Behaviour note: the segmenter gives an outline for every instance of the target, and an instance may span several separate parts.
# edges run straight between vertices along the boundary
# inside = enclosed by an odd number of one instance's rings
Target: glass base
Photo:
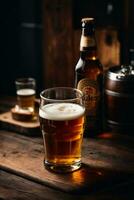
[[[60,165],[49,163],[46,161],[44,161],[44,165],[46,169],[54,172],[61,173],[65,173],[72,172],[78,170],[81,166],[81,161],[74,163],[70,165],[61,165],[60,163]]]

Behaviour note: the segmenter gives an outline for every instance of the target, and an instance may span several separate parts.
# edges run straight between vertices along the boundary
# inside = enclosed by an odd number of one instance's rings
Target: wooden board
[[[28,122],[24,122],[13,119],[12,116],[11,111],[7,111],[9,112],[5,112],[1,114],[0,115],[0,125],[1,129],[4,129],[14,131],[18,133],[24,134],[28,136],[36,136],[41,134],[40,129],[39,121],[38,119],[38,115],[37,118],[35,120]]]
[[[45,186],[16,175],[2,170],[0,170],[0,199],[3,200],[32,200],[47,200],[45,199],[54,200],[75,200],[73,199],[82,200],[114,200],[130,200],[134,199],[133,187],[133,183],[132,182],[119,185],[115,189],[115,187],[109,191],[102,192],[96,193],[92,195],[86,194],[81,195],[77,194],[72,194],[66,193],[62,191],[56,190],[52,188]]]
[[[97,192],[101,190],[106,190],[109,188],[119,184],[133,179],[134,177],[133,171],[134,167],[134,159],[133,148],[130,148],[133,141],[129,141],[130,147],[126,145],[122,145],[117,138],[110,140],[100,138],[98,139],[84,139],[83,146],[83,153],[82,160],[83,164],[81,169],[72,173],[64,174],[58,174],[50,172],[45,169],[43,165],[44,152],[43,147],[43,142],[42,138],[32,138],[9,132],[0,131],[0,142],[1,146],[0,153],[0,168],[26,178],[33,181],[62,191],[76,193],[91,193]],[[124,144],[127,143],[126,139]]]
[[[74,200],[74,196],[72,195],[66,194],[63,192],[58,191],[48,187],[26,179],[22,177],[0,170],[0,200],[47,200],[45,199],[54,200]]]
[[[20,121],[13,119],[12,113],[11,110],[15,107],[16,103],[16,98],[14,97],[1,97],[0,102],[0,128],[6,130],[13,131],[17,133],[22,134],[29,136],[37,136],[41,135],[40,127],[39,122],[38,114],[39,104],[39,99],[37,99],[36,98],[35,103],[36,119],[32,121]]]

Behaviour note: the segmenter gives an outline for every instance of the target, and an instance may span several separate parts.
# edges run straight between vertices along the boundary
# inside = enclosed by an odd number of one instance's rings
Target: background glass
[[[36,87],[36,82],[34,78],[20,78],[15,81],[16,88],[17,100],[16,110],[17,108],[18,112],[23,113],[27,113],[34,114],[35,110],[35,103]]]
[[[83,105],[83,101],[82,99],[83,95],[82,92],[76,89],[67,87],[59,87],[55,88],[45,89],[40,95],[41,98],[39,111],[40,123],[41,128],[43,136],[45,152],[45,156],[44,163],[46,168],[58,172],[68,172],[73,171],[80,168],[81,164],[81,148],[83,135],[84,123],[84,117],[85,109]]]

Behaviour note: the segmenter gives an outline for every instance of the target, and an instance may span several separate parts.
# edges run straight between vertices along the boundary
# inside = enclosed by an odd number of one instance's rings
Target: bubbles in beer
[[[52,104],[48,104],[43,106],[39,111],[39,113],[40,117],[51,120],[61,121],[64,120],[70,120],[75,119],[83,115],[85,110],[84,107],[80,106],[79,104],[69,103],[54,103]]]

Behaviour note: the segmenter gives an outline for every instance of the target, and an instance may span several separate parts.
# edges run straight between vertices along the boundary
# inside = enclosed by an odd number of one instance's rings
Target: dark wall
[[[81,19],[84,17],[94,17],[96,22],[96,25],[100,27],[112,26],[117,27],[117,28],[121,26],[123,16],[123,12],[124,0],[102,0],[104,1],[98,0],[74,0],[73,3],[73,9],[74,13],[73,17],[74,27],[77,28],[81,27]]]
[[[42,64],[42,0],[20,0],[20,6],[19,4],[20,10],[20,32],[19,36],[20,44],[19,42],[20,50],[20,57],[19,62],[20,70],[20,74],[23,74],[23,76],[31,76],[35,78],[36,78],[37,84],[37,93],[38,93],[42,90],[43,86],[43,77],[42,73],[43,69]]]
[[[4,94],[2,93],[8,94],[9,92],[9,94],[13,92],[13,81],[15,78],[18,71],[17,65],[18,67],[19,48],[18,44],[19,38],[19,31],[18,26],[19,28],[18,13],[18,4],[17,0],[13,1],[15,2],[5,0],[1,2],[0,9],[0,55],[1,53],[0,60],[0,67],[1,71],[0,76],[0,94]]]
[[[73,22],[75,29],[79,28],[81,24],[80,23],[82,17],[94,17],[96,21],[96,25],[100,28],[104,27],[111,26],[117,30],[118,32],[118,38],[120,42],[120,57],[121,55],[120,62],[123,63],[128,63],[129,61],[129,49],[132,48],[134,49],[134,36],[133,38],[134,32],[134,1],[132,0],[102,0],[104,1],[98,0],[74,0],[73,3],[73,8],[74,12],[73,18]]]
[[[16,0],[12,1],[8,0],[1,1],[0,10],[1,15],[0,20],[1,25],[0,36],[0,48],[1,54],[0,65],[1,69],[0,78],[0,94],[15,95],[15,87],[14,82],[16,78],[21,77],[34,77],[37,82],[37,94],[41,91],[43,86],[42,65],[42,27],[41,22],[42,18],[41,4],[41,0]]]

